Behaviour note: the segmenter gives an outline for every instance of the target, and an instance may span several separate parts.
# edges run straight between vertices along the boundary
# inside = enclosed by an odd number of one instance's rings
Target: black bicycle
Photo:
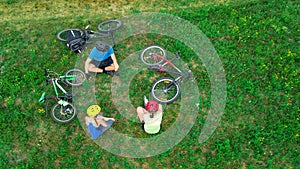
[[[91,43],[91,39],[98,38],[107,38],[111,40],[114,46],[115,44],[115,37],[114,32],[119,29],[120,29],[123,23],[119,20],[107,20],[98,24],[98,31],[94,31],[89,29],[90,25],[91,27],[91,23],[92,22],[88,21],[88,25],[83,29],[73,28],[61,30],[56,36],[59,41],[66,42],[68,47],[73,51],[81,53],[81,51],[84,45],[88,43]]]

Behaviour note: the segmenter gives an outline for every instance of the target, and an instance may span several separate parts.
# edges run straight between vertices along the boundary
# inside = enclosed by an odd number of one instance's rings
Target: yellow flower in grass
[[[39,110],[38,108],[38,113],[45,113],[45,109],[44,108],[40,108]]]
[[[287,56],[296,56],[296,53],[294,53],[289,49],[288,48],[288,52]]]

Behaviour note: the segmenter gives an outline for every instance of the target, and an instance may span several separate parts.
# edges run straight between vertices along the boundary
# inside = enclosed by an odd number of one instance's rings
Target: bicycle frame
[[[53,87],[54,87],[54,90],[57,97],[58,97],[58,92],[57,87],[65,94],[67,94],[66,90],[58,83],[58,79],[54,78],[52,79],[51,79]]]
[[[177,52],[175,57],[169,60],[166,58],[159,55],[155,53],[150,53],[150,54],[154,61],[155,66],[153,66],[149,69],[157,69],[158,72],[165,72],[171,74],[178,75],[178,77],[173,80],[176,81],[180,81],[184,78],[182,77],[190,77],[190,68],[187,73],[185,73],[178,68],[177,66],[172,63],[173,60],[177,58],[178,59],[180,58]],[[168,69],[164,66],[169,65],[175,69],[177,71],[172,71]],[[160,60],[164,61],[163,62],[162,64],[158,62],[156,62]]]
[[[89,43],[89,40],[95,38],[111,38],[112,41],[115,46],[115,42],[114,35],[113,31],[109,31],[106,33],[102,33],[98,31],[97,32],[92,30],[88,29],[91,25],[91,24],[89,21],[88,24],[83,31],[84,31],[85,35],[84,35],[86,39],[86,42]]]
[[[55,101],[59,101],[57,102],[62,105],[67,105],[68,103],[67,101],[63,101],[62,98],[65,98],[69,100],[72,99],[73,96],[66,91],[58,82],[60,79],[63,83],[63,80],[67,79],[72,80],[74,79],[74,76],[70,75],[71,76],[66,76],[64,75],[57,78],[49,78],[49,73],[46,69],[45,72],[46,77],[47,75],[46,83],[47,85],[50,81],[53,86],[54,92],[55,92],[55,96],[45,96],[46,94],[46,92],[43,92],[42,95],[39,100],[40,103],[44,102],[46,99],[46,115],[48,115],[48,107],[49,101],[47,100],[51,99]],[[64,94],[64,96],[59,96],[58,89],[60,89]],[[57,75],[58,74],[50,70],[50,73],[53,73]],[[68,85],[67,83],[66,85]]]

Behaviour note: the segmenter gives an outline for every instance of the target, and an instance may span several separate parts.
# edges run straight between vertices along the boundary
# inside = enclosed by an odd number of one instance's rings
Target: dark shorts
[[[114,63],[113,62],[113,61],[111,57],[107,58],[106,60],[100,61],[92,60],[91,63],[97,67],[101,69],[105,69],[104,68],[109,66]]]

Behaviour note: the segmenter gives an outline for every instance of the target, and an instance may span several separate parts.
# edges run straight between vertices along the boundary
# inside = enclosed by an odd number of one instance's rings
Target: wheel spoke
[[[81,70],[77,69],[71,69],[73,70],[69,70],[66,74],[66,78],[68,79],[66,79],[69,84],[73,86],[77,86],[81,85],[84,81],[85,80],[85,76],[83,72]]]
[[[68,120],[73,117],[74,113],[75,113],[73,107],[69,105],[65,106],[59,105],[59,107],[58,108],[54,110],[53,114],[54,118],[58,120],[59,121],[64,121]],[[56,110],[58,111],[55,111]]]
[[[160,63],[164,60],[160,59],[167,56],[166,55],[164,49],[158,46],[151,46],[143,50],[142,55],[141,53],[141,58],[144,63],[148,65],[155,65]]]
[[[158,80],[154,85],[151,90],[152,90],[151,92],[154,98],[161,102],[168,103],[172,102],[178,97],[179,93],[179,87],[175,82],[174,84],[173,79],[169,78],[165,78],[165,79]]]
[[[98,26],[98,30],[101,31],[107,32],[114,31],[115,31],[120,28],[122,24],[121,21],[117,20],[108,20],[106,21],[105,21],[99,24]]]

